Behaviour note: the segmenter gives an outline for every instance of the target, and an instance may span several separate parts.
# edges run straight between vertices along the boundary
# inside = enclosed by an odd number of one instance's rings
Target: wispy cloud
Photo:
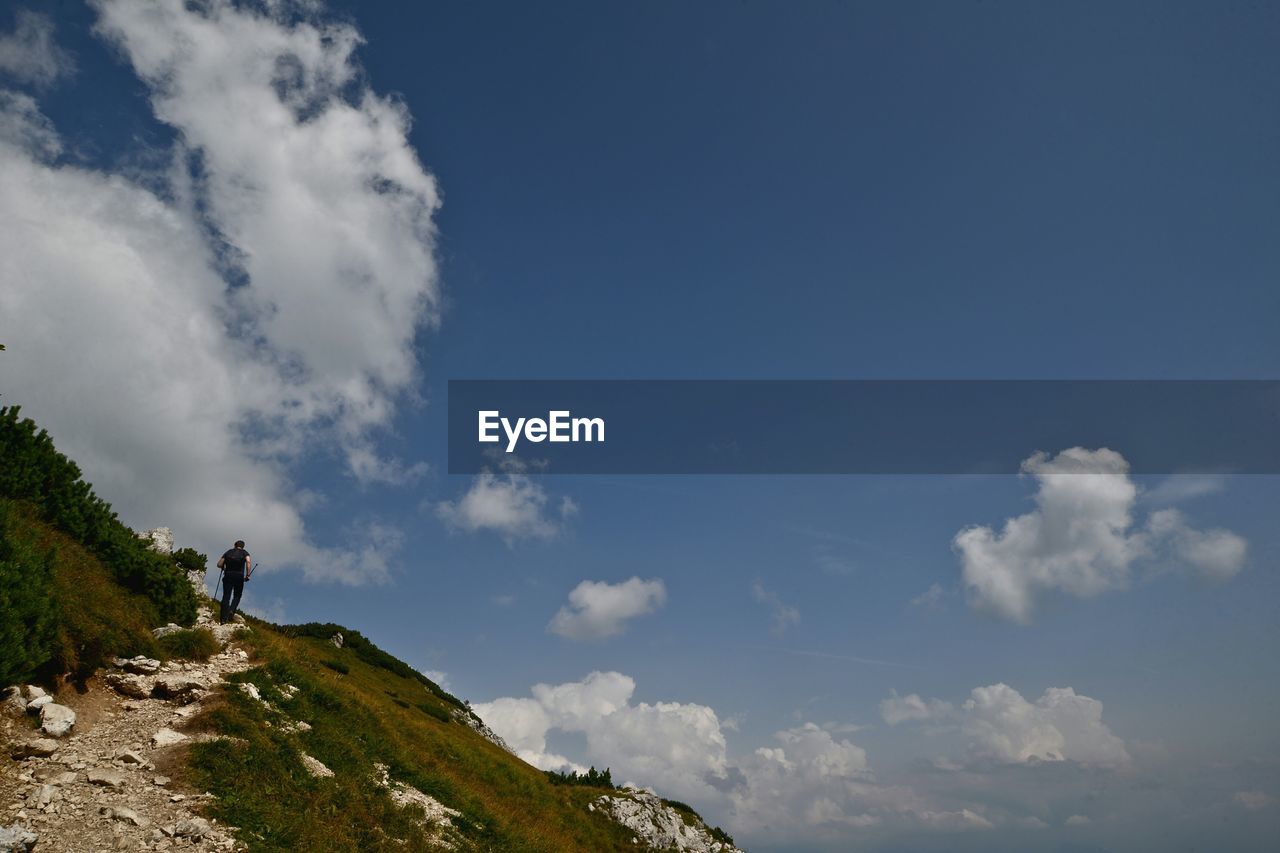
[[[765,588],[761,581],[757,580],[751,584],[751,592],[753,597],[757,602],[767,605],[770,609],[771,624],[770,631],[776,636],[782,636],[790,627],[799,623],[801,618],[800,611],[795,607],[784,603],[776,593]]]
[[[46,86],[75,72],[75,63],[71,55],[57,44],[54,37],[55,27],[53,20],[47,15],[19,9],[15,15],[15,27],[12,32],[0,34],[0,71],[24,82],[38,86]]]

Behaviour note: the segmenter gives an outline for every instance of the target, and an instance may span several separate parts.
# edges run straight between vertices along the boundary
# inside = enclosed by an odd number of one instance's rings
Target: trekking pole
[[[222,581],[224,570],[220,570],[219,579],[217,584],[215,588],[215,592],[213,598],[215,601],[218,600],[218,595]]]

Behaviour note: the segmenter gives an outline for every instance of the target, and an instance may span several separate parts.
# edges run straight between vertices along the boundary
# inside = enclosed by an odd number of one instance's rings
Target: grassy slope
[[[191,759],[195,782],[218,795],[212,814],[242,828],[241,836],[255,850],[431,850],[411,816],[394,807],[385,791],[372,783],[375,761],[389,766],[391,778],[415,787],[464,814],[457,823],[464,848],[489,851],[593,851],[635,850],[630,833],[585,806],[600,790],[551,784],[545,775],[448,717],[455,707],[421,683],[367,662],[350,649],[340,649],[314,637],[291,637],[255,620],[248,640],[262,665],[235,678],[255,683],[266,699],[286,716],[272,713],[239,691],[228,691],[225,702],[205,714],[199,724],[247,742],[215,741],[194,746]],[[336,772],[333,779],[313,779],[302,769],[297,751],[302,749]],[[285,717],[310,723],[313,731],[290,735],[280,729]],[[299,689],[291,698],[278,688],[286,683]]]
[[[44,678],[69,673],[78,678],[85,678],[107,658],[116,655],[145,654],[156,657],[158,650],[149,628],[157,621],[154,608],[148,598],[127,591],[114,581],[108,569],[78,542],[40,519],[32,508],[19,502],[0,501],[12,509],[7,536],[39,553],[54,550],[54,595],[59,624],[53,659],[39,670]]]
[[[193,782],[218,795],[209,813],[242,829],[241,837],[256,851],[331,850],[434,850],[412,814],[395,806],[385,791],[372,783],[375,762],[389,765],[391,778],[413,786],[463,813],[453,838],[462,848],[484,851],[634,851],[630,833],[585,805],[605,792],[594,787],[552,784],[543,774],[453,719],[457,701],[434,685],[390,670],[404,665],[390,658],[378,666],[378,650],[336,649],[330,642],[252,620],[252,629],[244,643],[253,649],[260,666],[233,679],[253,682],[280,713],[271,713],[239,691],[231,691],[196,724],[248,742],[215,741],[194,746],[190,757]],[[7,535],[38,553],[54,551],[54,598],[59,621],[55,657],[41,671],[53,675],[69,672],[82,679],[112,656],[192,657],[190,649],[167,648],[153,639],[150,628],[159,620],[150,601],[121,587],[98,558],[22,504],[2,501],[12,508]],[[297,750],[305,750],[336,772],[333,779],[314,779],[302,769]],[[286,718],[310,722],[313,731],[287,736],[279,726]],[[291,698],[278,689],[285,683],[299,688]]]

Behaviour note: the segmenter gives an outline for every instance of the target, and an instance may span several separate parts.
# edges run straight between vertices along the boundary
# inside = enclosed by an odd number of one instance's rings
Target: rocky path
[[[234,626],[213,625],[205,608],[197,626],[210,629],[224,648],[206,662],[160,662],[143,658],[116,661],[117,668],[106,672],[82,695],[68,688],[54,700],[38,698],[43,691],[28,687],[7,695],[0,739],[6,747],[0,759],[0,852],[29,850],[97,853],[118,850],[244,849],[231,835],[232,828],[198,816],[207,794],[184,786],[179,774],[169,769],[182,767],[181,752],[191,741],[208,735],[186,735],[180,731],[226,676],[251,667],[247,653],[234,643]],[[59,715],[32,709],[55,721],[47,731],[34,730],[22,716],[29,704],[69,707],[75,721],[62,737],[52,737]]]

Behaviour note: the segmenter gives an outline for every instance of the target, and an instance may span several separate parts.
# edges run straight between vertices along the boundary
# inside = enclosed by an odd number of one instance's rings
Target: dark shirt
[[[222,558],[224,565],[224,571],[228,574],[237,575],[242,575],[245,573],[246,563],[250,556],[248,552],[241,548],[232,548],[224,553]]]

